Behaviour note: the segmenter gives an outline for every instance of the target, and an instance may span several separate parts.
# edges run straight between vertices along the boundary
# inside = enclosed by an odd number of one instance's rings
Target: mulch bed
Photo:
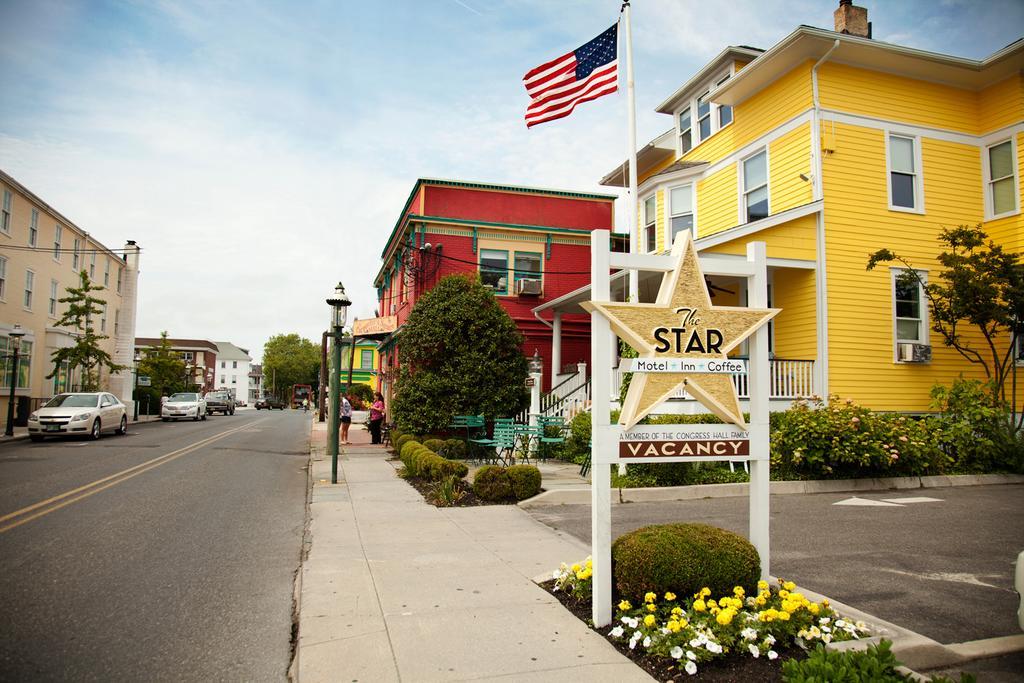
[[[776,660],[768,660],[765,656],[755,659],[749,656],[728,657],[699,664],[697,673],[692,677],[668,659],[645,654],[640,649],[630,650],[626,641],[616,640],[600,630],[594,629],[625,656],[657,680],[662,682],[690,680],[748,683],[755,681],[773,683],[782,681],[782,663],[790,659],[804,659],[807,655],[801,648],[777,649],[779,656]],[[565,593],[553,591],[555,581],[549,580],[539,585],[559,600],[566,608],[591,628],[591,607],[589,603],[575,600]]]

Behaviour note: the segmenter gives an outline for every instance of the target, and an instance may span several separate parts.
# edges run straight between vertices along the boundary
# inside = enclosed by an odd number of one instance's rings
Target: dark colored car
[[[223,390],[218,390],[205,394],[208,415],[219,411],[222,415],[233,415],[235,411],[235,402],[234,398],[229,391]]]
[[[286,406],[284,402],[277,398],[272,396],[265,396],[256,402],[255,406],[257,410],[264,409],[272,410],[273,409],[277,409],[284,410]]]

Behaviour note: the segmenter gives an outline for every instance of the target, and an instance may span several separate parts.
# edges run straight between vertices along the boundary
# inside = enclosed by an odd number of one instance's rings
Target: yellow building
[[[103,245],[9,175],[0,170],[0,356],[0,417],[7,415],[13,367],[10,332],[18,325],[23,333],[15,392],[18,417],[24,420],[30,410],[58,392],[78,389],[81,374],[68,368],[55,368],[52,359],[54,350],[74,344],[74,331],[55,326],[67,309],[58,299],[67,296],[67,287],[79,285],[79,273],[84,269],[93,282],[106,288],[96,296],[106,301],[99,320],[94,322],[95,332],[110,337],[100,343],[116,363],[130,368],[111,376],[101,375],[103,387],[130,405],[131,397],[139,248],[131,241],[118,253]]]
[[[926,279],[938,277],[941,228],[980,223],[991,238],[1011,251],[1024,252],[1024,220],[1021,216],[1021,146],[1024,142],[1024,39],[976,61],[871,40],[866,9],[844,4],[836,11],[836,32],[803,26],[766,51],[743,47],[728,47],[656,108],[672,117],[674,126],[638,152],[640,251],[662,252],[680,230],[691,230],[701,252],[743,255],[747,241],[767,242],[771,304],[784,309],[771,326],[773,397],[835,393],[880,410],[927,411],[931,386],[960,376],[983,378],[983,372],[942,343],[941,336],[930,329],[928,307],[920,287],[897,283],[897,268],[865,269],[869,253],[886,247],[910,259]],[[743,303],[743,283],[717,278],[715,304]],[[602,184],[624,186],[628,166],[609,172]]]

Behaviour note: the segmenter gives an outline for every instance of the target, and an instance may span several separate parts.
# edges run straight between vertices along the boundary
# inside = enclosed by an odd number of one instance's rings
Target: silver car
[[[125,405],[112,394],[104,392],[84,392],[82,393],[63,393],[54,397],[41,408],[30,415],[28,419],[28,430],[31,440],[40,441],[49,436],[86,435],[93,439],[99,439],[102,432],[107,431],[122,435],[126,433],[128,424]]]
[[[207,420],[206,400],[198,392],[180,392],[172,395],[165,401],[161,409],[161,419],[165,421],[181,419]]]

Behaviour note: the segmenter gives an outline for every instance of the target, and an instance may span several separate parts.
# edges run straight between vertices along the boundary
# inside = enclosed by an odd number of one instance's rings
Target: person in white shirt
[[[350,428],[352,417],[352,408],[348,395],[342,395],[341,400],[341,444],[351,444],[348,440],[348,433]]]

